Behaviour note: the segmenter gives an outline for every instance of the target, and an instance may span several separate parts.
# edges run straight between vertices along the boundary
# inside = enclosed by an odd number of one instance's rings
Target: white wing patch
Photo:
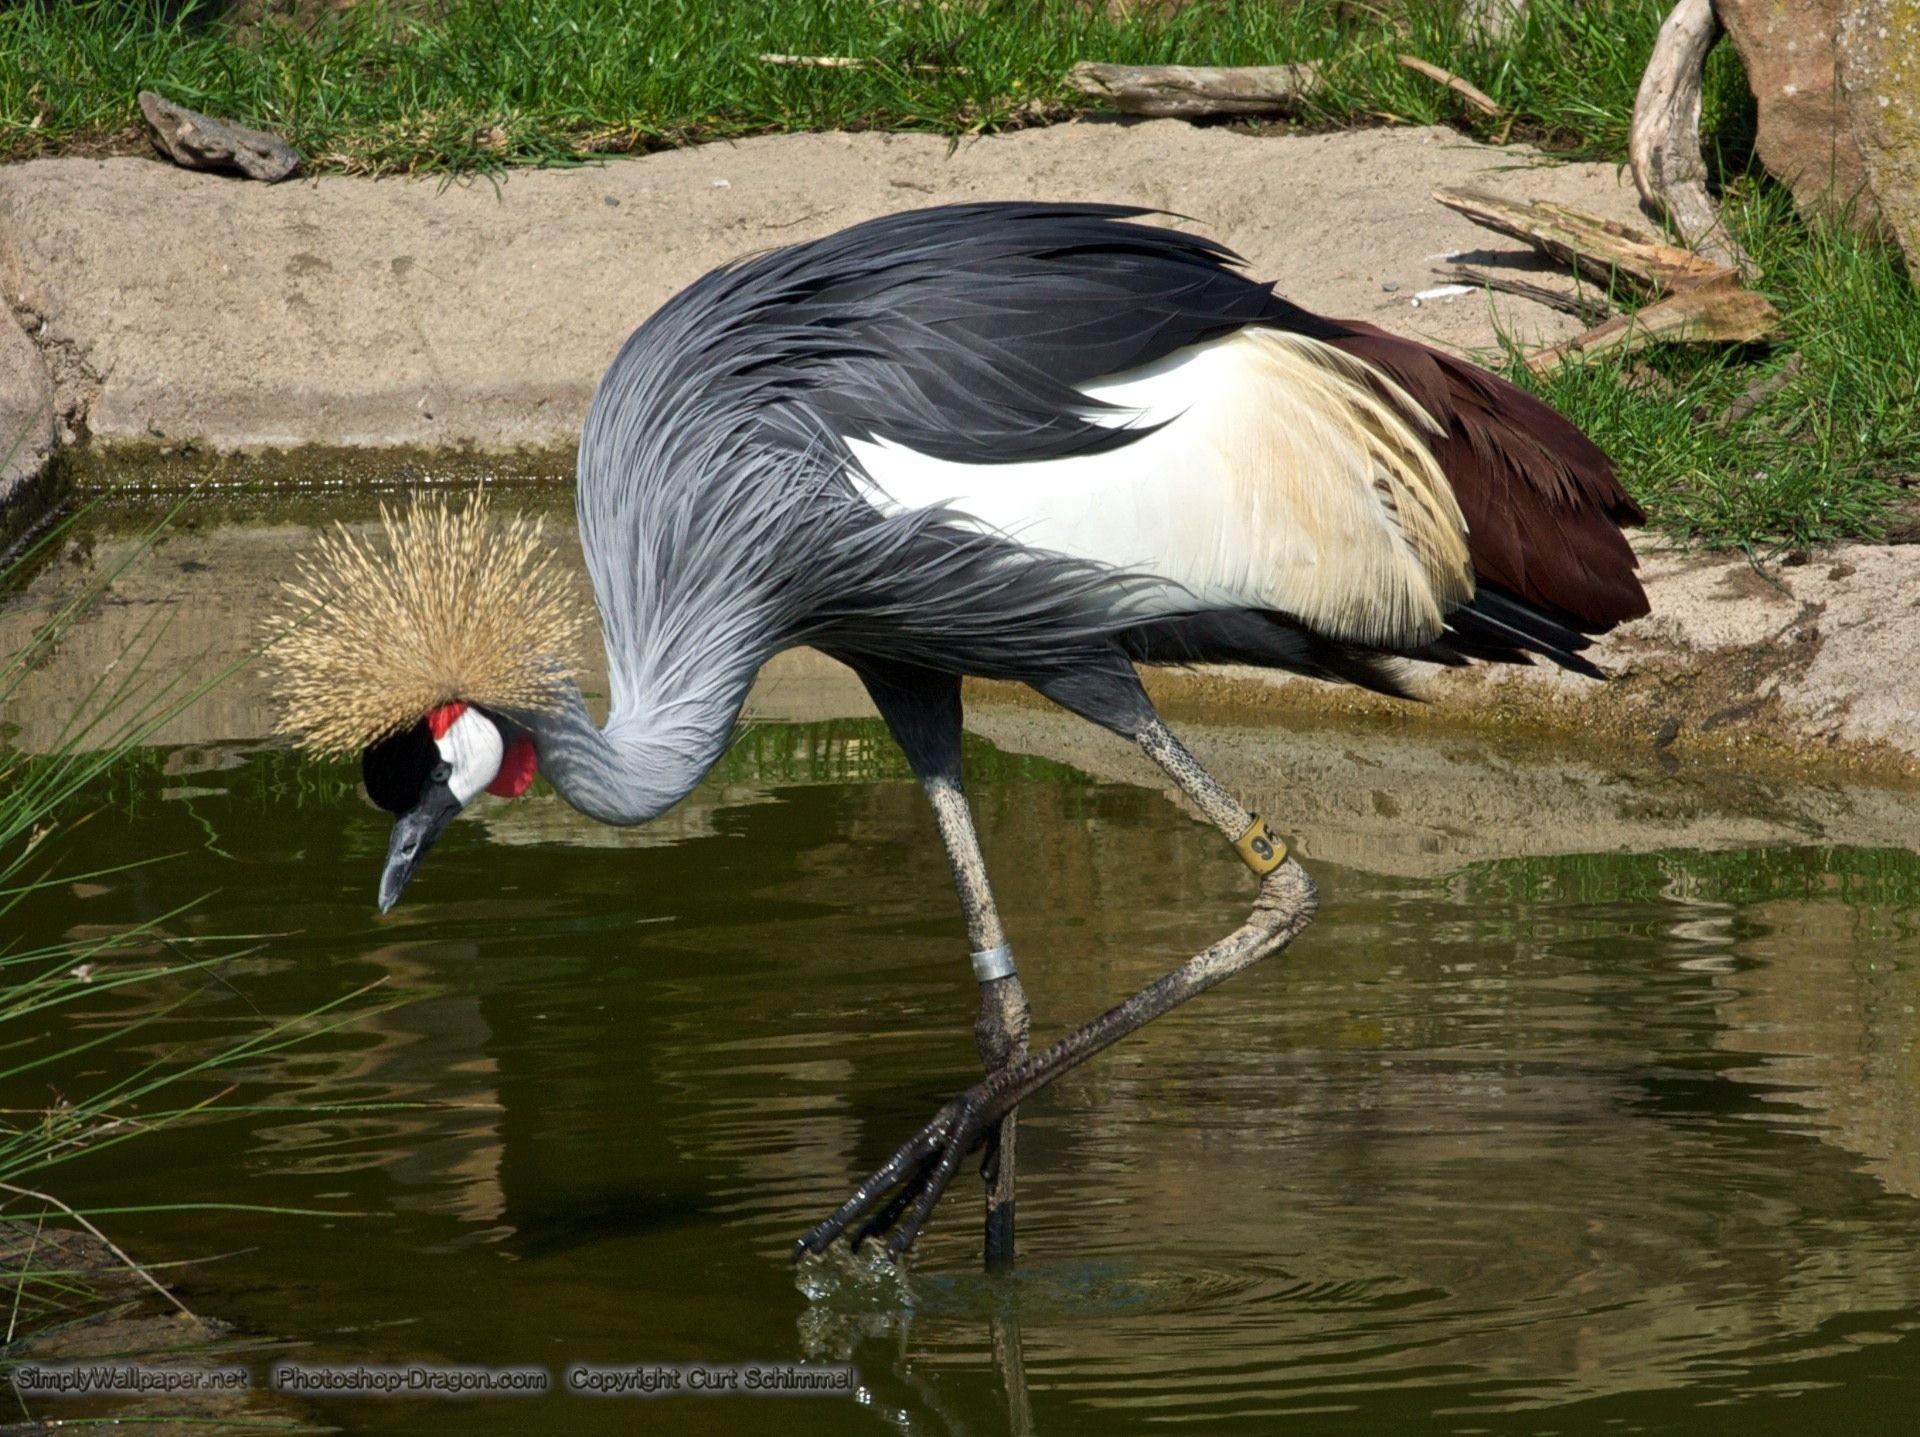
[[[1163,427],[1109,453],[994,465],[945,461],[887,441],[850,440],[862,494],[887,513],[943,505],[974,526],[1020,544],[1166,580],[1165,587],[1131,599],[1130,608],[1143,616],[1219,608],[1265,608],[1292,614],[1326,635],[1368,644],[1412,647],[1439,635],[1445,613],[1472,597],[1473,577],[1461,514],[1448,483],[1416,429],[1434,424],[1410,397],[1371,367],[1319,341],[1278,330],[1250,328],[1082,387],[1089,398],[1124,406],[1122,411],[1089,411],[1090,421],[1116,427]]]

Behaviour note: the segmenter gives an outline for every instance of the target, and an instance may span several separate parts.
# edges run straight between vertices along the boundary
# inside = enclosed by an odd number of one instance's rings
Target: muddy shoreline
[[[1759,565],[1744,554],[1652,552],[1641,557],[1653,613],[1597,641],[1593,655],[1610,679],[1602,684],[1547,667],[1448,670],[1419,666],[1415,686],[1425,701],[1420,707],[1253,670],[1223,669],[1162,680],[1160,691],[1170,696],[1287,711],[1368,715],[1388,723],[1601,738],[1644,750],[1707,756],[1769,770],[1904,782],[1920,775],[1920,547],[1852,544],[1821,551],[1800,563]]]
[[[257,1384],[237,1391],[183,1390],[160,1395],[108,1393],[50,1398],[22,1395],[12,1375],[17,1368],[39,1365],[116,1365],[136,1361],[151,1368],[247,1365],[256,1368],[286,1344],[237,1332],[224,1323],[167,1304],[99,1238],[62,1224],[37,1224],[11,1218],[0,1222],[0,1273],[16,1288],[45,1284],[53,1296],[45,1311],[31,1304],[29,1318],[10,1338],[0,1376],[11,1406],[25,1419],[0,1426],[4,1433],[43,1432],[66,1426],[132,1422],[159,1437],[185,1437],[236,1427],[313,1431],[315,1415],[301,1403]]]

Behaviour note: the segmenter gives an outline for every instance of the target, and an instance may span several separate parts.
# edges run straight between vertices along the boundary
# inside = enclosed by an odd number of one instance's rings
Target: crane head
[[[534,778],[537,760],[528,735],[482,709],[459,701],[436,707],[415,725],[381,739],[362,751],[362,776],[367,792],[376,804],[396,816],[379,890],[379,910],[384,913],[391,908],[447,824],[482,791],[510,797],[523,793]]]
[[[484,789],[511,797],[524,791],[535,774],[535,749],[524,728],[503,715],[553,713],[578,700],[572,659],[592,620],[577,584],[534,516],[514,515],[495,523],[484,490],[463,505],[440,493],[413,495],[403,510],[382,506],[380,533],[365,537],[342,526],[322,534],[283,585],[284,601],[264,622],[264,653],[275,675],[276,730],[310,753],[343,756],[359,750],[367,793],[396,819],[378,903],[389,910],[447,823]]]

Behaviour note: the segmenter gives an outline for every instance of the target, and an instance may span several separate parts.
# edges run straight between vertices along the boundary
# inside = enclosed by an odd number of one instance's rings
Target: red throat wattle
[[[507,745],[499,772],[486,791],[493,795],[512,798],[522,795],[532,783],[537,769],[537,754],[531,742],[525,735],[517,735]]]

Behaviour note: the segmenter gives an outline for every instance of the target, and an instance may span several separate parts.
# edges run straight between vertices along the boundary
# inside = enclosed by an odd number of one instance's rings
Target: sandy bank
[[[1161,695],[1191,701],[1376,715],[1391,722],[1460,722],[1513,730],[1580,731],[1637,744],[1743,753],[1762,759],[1920,775],[1920,546],[1843,545],[1796,564],[1758,566],[1744,555],[1646,552],[1641,559],[1653,613],[1599,640],[1593,655],[1611,677],[1604,685],[1548,667],[1411,670],[1426,704],[1416,719],[1403,703],[1254,670],[1221,669],[1169,675],[1151,684]]]
[[[1470,294],[1413,303],[1446,254],[1495,250],[1498,263],[1535,270],[1532,253],[1494,238],[1429,200],[1435,185],[1470,185],[1570,202],[1626,219],[1636,212],[1614,166],[1546,164],[1527,149],[1482,146],[1445,129],[1386,129],[1307,137],[1261,137],[1166,122],[1073,124],[969,141],[952,148],[941,137],[868,133],[787,135],[673,151],[576,171],[528,171],[456,184],[330,177],[266,187],[134,159],[37,161],[0,170],[0,272],[11,308],[46,364],[67,443],[115,462],[88,472],[111,480],[137,456],[211,457],[279,449],[477,451],[564,473],[592,388],[626,335],[668,296],[716,264],[892,211],[960,200],[1042,198],[1128,202],[1175,211],[1236,248],[1294,299],[1324,311],[1367,318],[1457,349],[1492,346],[1497,323],[1524,337],[1562,337],[1575,321],[1531,302]],[[325,478],[310,460],[294,472]]]

